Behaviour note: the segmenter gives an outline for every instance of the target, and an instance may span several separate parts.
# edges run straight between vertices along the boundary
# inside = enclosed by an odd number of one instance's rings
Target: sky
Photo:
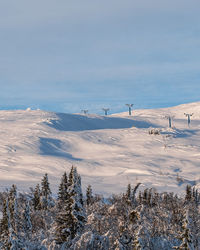
[[[120,112],[126,110],[125,103],[133,103],[135,108],[149,108],[168,107],[184,103],[200,101],[199,95],[200,87],[200,0],[194,0],[108,0],[79,0],[75,1],[63,0],[36,0],[32,1],[22,0],[0,0],[0,109],[24,109],[28,107],[61,112],[78,112],[82,109],[87,109],[91,112],[101,113],[103,107],[109,107],[112,112]]]

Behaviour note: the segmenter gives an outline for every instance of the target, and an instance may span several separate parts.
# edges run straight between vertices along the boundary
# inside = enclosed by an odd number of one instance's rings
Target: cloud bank
[[[199,46],[200,42],[200,18],[199,13],[200,1],[176,0],[172,1],[148,0],[117,1],[72,1],[65,0],[56,1],[48,0],[28,2],[24,0],[14,1],[8,1],[0,1],[0,31],[1,35],[0,46],[0,108],[9,108],[30,106],[64,112],[78,112],[81,107],[89,108],[96,113],[102,105],[112,106],[114,111],[121,111],[125,102],[134,102],[136,108],[146,108],[169,106],[181,103],[199,100],[200,86],[199,82],[200,54]]]

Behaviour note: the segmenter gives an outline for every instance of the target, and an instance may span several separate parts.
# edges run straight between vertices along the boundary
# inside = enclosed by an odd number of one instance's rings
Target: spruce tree
[[[33,202],[33,207],[35,211],[38,210],[42,209],[41,208],[40,198],[41,194],[40,188],[39,184],[37,184],[34,190],[32,202]]]
[[[9,198],[13,198],[14,200],[14,196],[15,198],[17,193],[17,189],[16,185],[13,184],[9,191]]]
[[[190,230],[189,215],[189,211],[187,211],[189,210],[185,211],[184,217],[182,225],[182,232],[181,232],[179,237],[178,237],[181,241],[181,245],[177,247],[176,245],[174,248],[174,249],[183,250],[194,250],[192,239],[191,231]]]
[[[58,214],[56,218],[55,237],[56,242],[57,244],[61,244],[66,242],[70,242],[75,236],[77,232],[78,221],[76,217],[73,212],[74,212],[74,201],[72,197],[69,197],[63,208]]]
[[[63,208],[58,214],[56,218],[55,231],[55,239],[57,243],[58,244],[62,244],[68,242],[69,245],[72,239],[73,240],[76,235],[76,234],[81,232],[84,226],[85,220],[85,211],[84,211],[82,194],[81,185],[81,179],[77,172],[76,168],[72,166],[69,176],[68,184],[69,186],[69,193],[63,203]]]
[[[43,178],[41,182],[41,204],[43,209],[46,210],[48,207],[50,199],[51,192],[48,180],[48,174],[46,173]]]
[[[68,190],[68,180],[66,172],[64,172],[63,176],[62,176],[60,185],[59,186],[58,197],[59,205],[61,206],[65,201],[66,200],[67,200],[69,195]]]
[[[13,229],[14,227],[15,229],[15,213],[14,215],[15,211],[15,204],[17,197],[17,189],[15,185],[12,185],[12,186],[9,191],[8,198],[8,206],[10,219],[10,223]]]
[[[86,192],[86,203],[89,207],[90,203],[91,205],[93,201],[92,189],[91,185],[88,185]]]
[[[12,211],[13,213],[12,224],[11,221],[11,212],[9,204],[8,198],[4,201],[3,208],[3,216],[0,225],[0,241],[2,245],[0,245],[2,250],[17,250],[22,249],[23,245],[18,231],[16,231],[15,224],[16,226],[15,215],[16,214],[14,210]]]
[[[3,202],[3,209],[2,218],[0,222],[0,243],[2,244],[1,247],[2,250],[5,249],[9,249],[11,245],[10,245],[9,228],[9,224],[8,207],[8,199],[5,199]]]
[[[185,200],[188,201],[188,202],[192,200],[192,189],[190,185],[187,185],[186,187],[186,191]]]
[[[30,207],[28,199],[26,202],[25,208],[23,214],[23,226],[26,237],[26,239],[30,239],[31,238],[32,228],[31,218],[30,211]]]
[[[7,210],[8,219],[9,237],[10,250],[15,250],[22,249],[23,245],[22,238],[20,232],[20,217],[18,209],[18,202],[17,193],[17,189],[15,185],[12,185],[11,189],[10,189],[8,197]]]
[[[14,219],[14,230],[17,235],[20,234],[20,223],[21,225],[20,221],[20,217],[18,207],[18,201],[17,197],[15,197],[14,204],[14,217],[13,215]]]
[[[129,183],[127,187],[126,196],[127,200],[131,200],[131,184]]]
[[[74,207],[74,215],[77,217],[78,221],[78,226],[77,231],[81,231],[82,227],[83,228],[85,221],[85,210],[83,204],[83,197],[81,185],[81,178],[79,174],[78,175],[77,170],[76,168],[72,166],[69,176],[69,196],[73,199]]]
[[[17,194],[14,201],[14,210],[11,212],[13,213],[12,224],[10,221],[10,226],[9,230],[10,236],[11,250],[15,250],[22,249],[24,245],[23,244],[23,239],[22,239],[20,227],[21,225],[20,215],[18,209],[18,203]],[[11,215],[11,213],[8,214]],[[11,217],[10,220],[11,222]]]

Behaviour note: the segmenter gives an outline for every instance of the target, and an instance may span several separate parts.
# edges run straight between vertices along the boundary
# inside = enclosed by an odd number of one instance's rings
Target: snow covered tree
[[[10,223],[13,228],[15,227],[15,213],[14,215],[15,211],[15,208],[17,196],[17,189],[15,185],[12,185],[12,186],[9,191],[8,198],[8,206],[10,219]]]
[[[16,195],[14,202],[14,210],[13,215],[14,223],[13,227],[16,234],[18,235],[20,232],[20,227],[21,225],[20,220],[20,216],[18,206],[18,200]]]
[[[196,249],[200,248],[200,211],[198,206],[196,202],[196,200],[194,200],[194,201],[190,203],[189,208],[188,210],[190,223],[189,222],[191,232],[193,236],[192,238],[193,240],[194,248]],[[196,191],[195,192],[196,194]]]
[[[48,198],[49,195],[51,195],[51,192],[48,180],[48,175],[46,172],[41,182],[41,195],[47,198]]]
[[[88,186],[86,190],[86,204],[89,206],[93,201],[92,189],[91,185],[88,185]]]
[[[47,209],[49,205],[50,200],[51,192],[48,180],[48,174],[46,173],[43,178],[41,182],[41,205],[43,210],[47,210]]]
[[[186,187],[186,191],[185,200],[188,201],[188,202],[192,200],[192,189],[190,185],[187,185]]]
[[[16,197],[17,192],[17,188],[16,185],[13,184],[9,191],[9,197],[10,199]]]
[[[181,232],[179,237],[178,237],[181,241],[181,245],[177,247],[176,245],[174,248],[174,249],[183,250],[194,250],[194,248],[192,238],[190,227],[189,216],[189,211],[187,211],[189,210],[185,211],[185,213],[182,225],[182,232]]]
[[[3,209],[2,218],[0,222],[0,243],[2,244],[1,247],[2,250],[5,249],[9,249],[11,245],[10,246],[9,229],[9,225],[8,208],[8,199],[5,199],[3,203]]]
[[[23,226],[26,237],[26,239],[30,239],[31,237],[32,230],[32,226],[30,212],[30,207],[28,199],[26,202],[25,208],[23,214]]]
[[[55,239],[57,243],[58,244],[62,244],[73,239],[75,237],[77,230],[77,226],[78,222],[76,217],[74,216],[73,212],[74,206],[74,202],[72,198],[70,196],[67,201],[63,208],[58,214],[56,218],[55,235]]]
[[[130,201],[131,199],[131,184],[129,183],[127,187],[126,195],[126,199]]]
[[[15,203],[14,210],[13,207],[9,206],[9,203],[8,198],[4,201],[3,210],[3,217],[0,224],[0,241],[2,245],[0,245],[2,250],[4,249],[7,250],[7,249],[14,250],[22,249],[23,245],[19,234],[19,230],[17,226],[18,225],[17,222],[18,218],[16,217],[17,213],[15,210],[17,206],[16,203],[15,201]],[[11,221],[11,209],[13,209],[12,213],[12,224]]]
[[[37,211],[35,210],[40,210],[41,208],[41,204],[40,199],[41,193],[39,184],[37,184],[35,188],[33,193],[33,197],[32,201],[34,210]]]
[[[197,207],[200,201],[200,195],[198,191],[195,187],[193,187],[192,192],[193,199],[195,202],[195,203]]]
[[[20,230],[21,223],[20,218],[18,207],[18,200],[17,193],[17,189],[15,185],[12,185],[12,186],[8,194],[7,205],[8,226],[9,232],[9,240],[10,248],[11,250],[15,250],[22,249],[23,245],[23,242]]]
[[[79,237],[77,241],[73,242],[73,244],[70,249],[71,250],[85,249],[90,250],[105,250],[110,249],[109,246],[109,240],[107,236],[105,235],[102,236],[97,234],[98,233],[93,233],[89,231],[83,234]]]
[[[18,204],[17,193],[14,200],[14,206],[11,206],[12,209],[13,207],[12,214],[12,221],[11,218],[11,209],[9,212],[9,216],[10,224],[9,222],[10,227],[9,229],[10,237],[11,249],[14,250],[22,249],[23,247],[24,246],[22,237],[20,228],[22,223],[21,224],[21,220],[18,208]]]
[[[78,221],[78,224],[77,231],[81,231],[84,226],[85,220],[86,222],[85,214],[85,210],[83,204],[83,197],[81,183],[81,178],[79,174],[78,175],[77,170],[76,168],[72,166],[69,176],[69,195],[73,200],[74,208],[74,212],[73,212],[76,217]]]
[[[63,203],[67,200],[69,195],[68,188],[68,180],[66,172],[64,172],[63,177],[62,175],[60,186],[59,184],[58,199],[59,204],[61,207]]]
[[[72,166],[69,176],[69,194],[66,200],[65,200],[63,204],[63,208],[58,214],[56,218],[55,231],[55,239],[57,243],[58,244],[62,244],[68,242],[68,244],[75,238],[76,234],[81,232],[84,226],[85,220],[85,211],[83,205],[82,193],[81,186],[81,179],[77,172],[76,168]]]

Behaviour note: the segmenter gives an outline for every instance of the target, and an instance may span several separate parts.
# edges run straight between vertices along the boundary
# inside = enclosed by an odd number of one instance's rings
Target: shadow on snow
[[[82,159],[73,157],[72,155],[68,153],[63,151],[63,145],[62,141],[58,140],[59,139],[48,138],[44,138],[40,137],[40,154],[43,155],[53,156],[66,158],[70,160],[79,161],[83,160]]]
[[[110,117],[100,116],[88,115],[68,114],[58,113],[56,114],[58,118],[57,120],[51,120],[50,123],[46,123],[46,126],[47,125],[61,131],[80,131],[89,130],[110,129],[122,129],[134,127],[138,128],[142,128],[157,127],[156,125],[149,122],[144,121],[140,121],[126,118]]]

